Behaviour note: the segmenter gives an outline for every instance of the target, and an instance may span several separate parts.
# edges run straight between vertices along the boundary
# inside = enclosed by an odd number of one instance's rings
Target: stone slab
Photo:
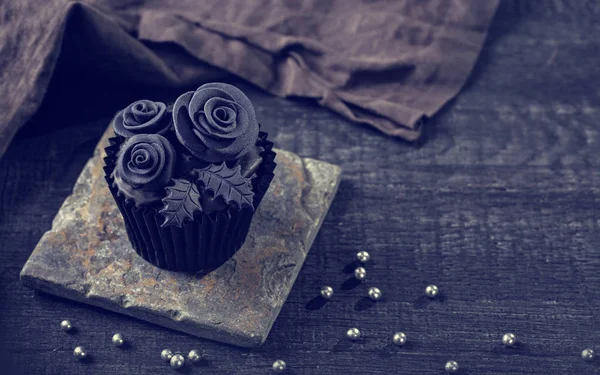
[[[108,130],[76,182],[72,194],[65,201],[53,221],[52,229],[43,235],[21,272],[22,284],[55,295],[114,311],[197,336],[246,347],[259,346],[264,342],[292,287],[335,195],[340,181],[341,170],[338,166],[312,159],[302,158],[295,154],[276,149],[278,166],[272,184],[256,213],[246,242],[234,257],[218,269],[203,275],[193,275],[162,270],[147,263],[135,254],[128,241],[122,218],[107,188],[103,175],[103,148],[112,132]]]

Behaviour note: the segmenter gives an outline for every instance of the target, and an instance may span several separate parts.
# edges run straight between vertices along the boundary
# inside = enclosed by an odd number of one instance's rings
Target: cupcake
[[[234,86],[222,83],[209,83],[180,96],[170,109],[164,103],[147,100],[136,101],[117,113],[112,122],[116,136],[110,139],[106,152],[104,172],[108,187],[122,215],[130,243],[138,255],[155,266],[174,271],[194,272],[216,268],[232,257],[245,241],[254,213],[264,196],[274,175],[275,154],[265,132],[260,131],[253,106],[245,94]]]

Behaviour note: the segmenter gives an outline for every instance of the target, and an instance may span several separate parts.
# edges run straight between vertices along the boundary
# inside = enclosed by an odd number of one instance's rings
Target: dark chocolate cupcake
[[[153,265],[174,271],[193,272],[216,268],[232,257],[245,241],[253,215],[269,187],[275,167],[273,144],[267,140],[267,134],[260,131],[253,107],[249,99],[236,87],[221,83],[211,83],[179,96],[171,111],[162,103],[145,100],[133,103],[115,116],[113,125],[116,135],[105,150],[105,179],[123,217],[129,239],[137,254]]]

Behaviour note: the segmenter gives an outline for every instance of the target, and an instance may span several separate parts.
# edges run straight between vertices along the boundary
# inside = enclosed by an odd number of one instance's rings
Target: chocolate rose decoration
[[[140,100],[131,104],[117,114],[113,121],[113,127],[116,134],[128,138],[138,134],[163,134],[169,129],[171,118],[167,116],[166,105],[161,102],[156,102],[148,100]]]
[[[220,83],[211,83],[200,86],[195,92],[188,92],[182,95],[176,100],[173,110],[173,118],[176,134],[180,142],[195,156],[209,162],[217,162],[236,159],[247,153],[255,144],[259,130],[253,106],[245,94],[232,85]]]
[[[154,134],[139,134],[133,136],[123,145],[118,157],[114,173],[115,183],[122,194],[128,199],[132,199],[138,204],[147,203],[154,200],[160,199],[164,188],[171,178],[174,170],[176,154],[174,148],[167,139],[160,135]]]

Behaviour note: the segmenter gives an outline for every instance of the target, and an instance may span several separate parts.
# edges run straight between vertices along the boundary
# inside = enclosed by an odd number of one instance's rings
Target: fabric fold
[[[18,129],[34,114],[42,101],[59,57],[81,60],[92,71],[103,71],[110,81],[105,84],[115,90],[125,84],[146,83],[173,88],[202,83],[226,72],[242,78],[277,96],[309,98],[351,120],[372,126],[387,134],[410,140],[419,138],[424,118],[429,118],[460,91],[475,63],[498,4],[498,0],[432,0],[365,1],[351,0],[310,1],[246,0],[210,0],[195,2],[168,0],[160,2],[146,0],[124,3],[118,0],[90,0],[83,2],[64,0],[49,0],[44,7],[37,6],[37,0],[7,2],[2,8],[5,21],[0,27],[0,46],[3,52],[0,62],[0,151],[1,156]],[[164,45],[174,45],[181,48],[165,51]]]

